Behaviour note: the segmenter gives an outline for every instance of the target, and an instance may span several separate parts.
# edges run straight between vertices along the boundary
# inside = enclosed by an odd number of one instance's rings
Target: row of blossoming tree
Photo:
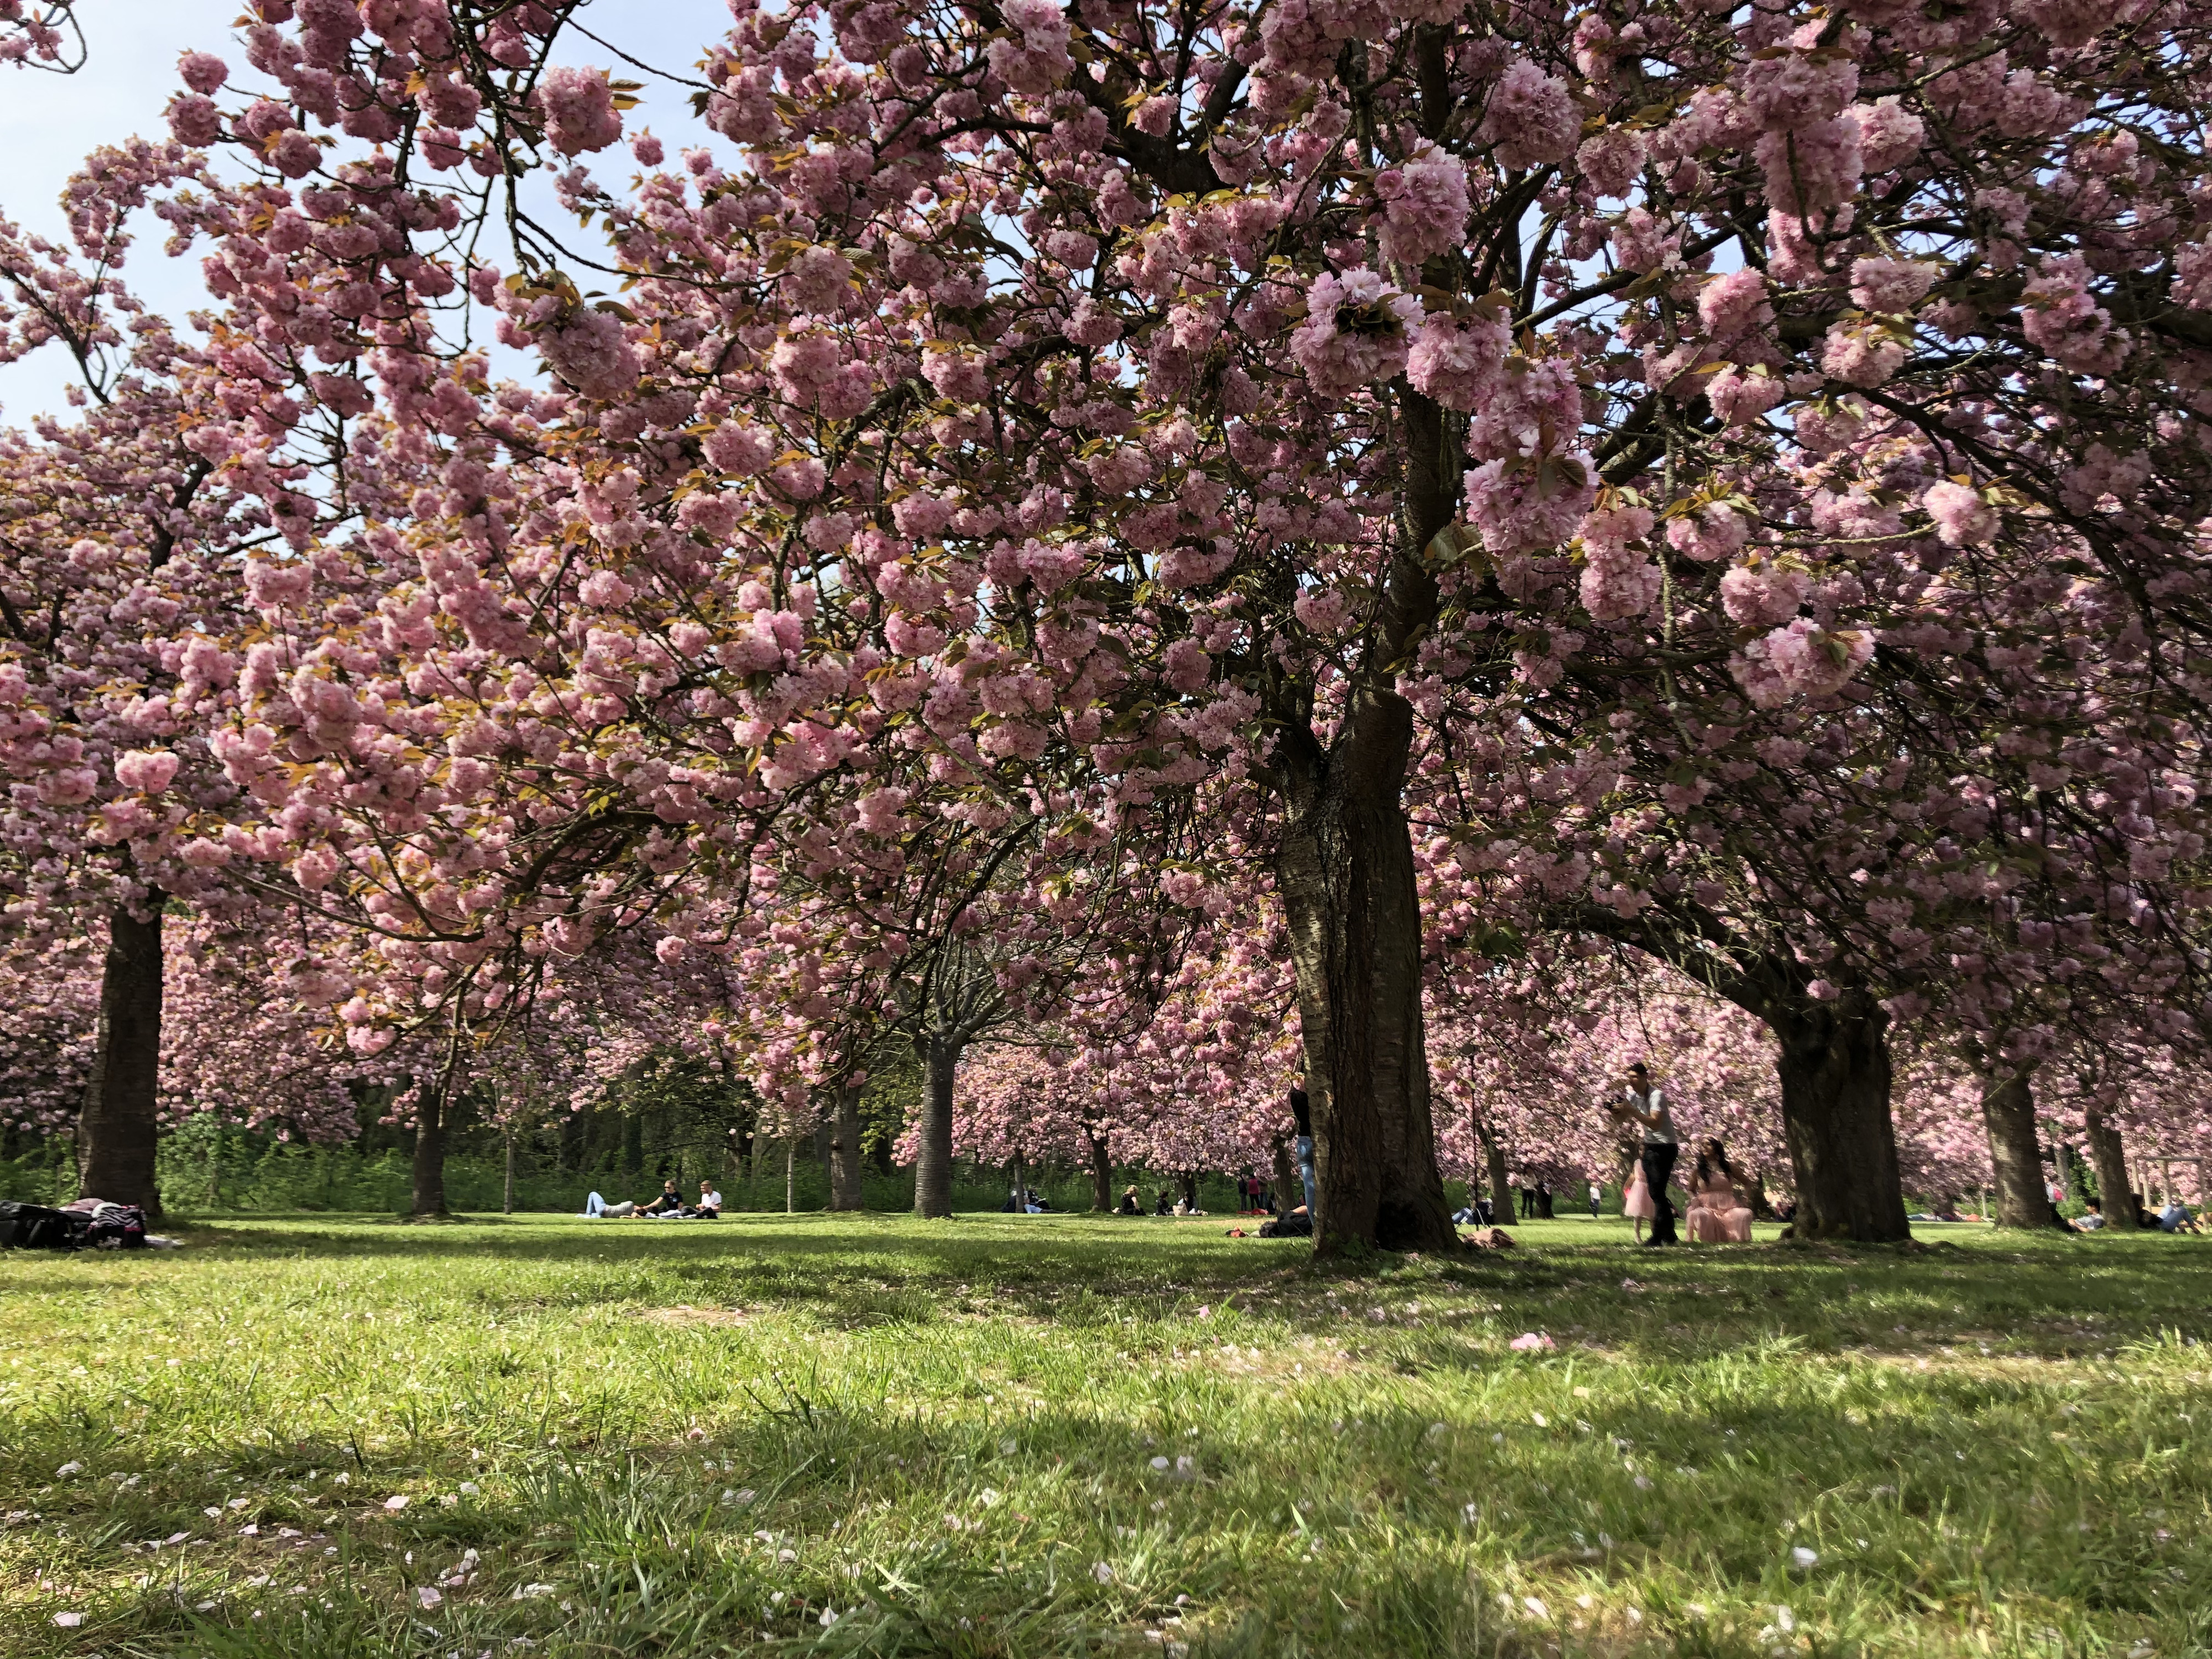
[[[0,449],[0,708],[9,929],[20,963],[103,956],[77,1132],[88,1188],[149,1198],[172,937],[255,1014],[230,1063],[345,1078],[409,1079],[421,1208],[441,1208],[441,1116],[472,1077],[637,1042],[712,1042],[780,1112],[852,1114],[888,1042],[923,1055],[913,1141],[923,1212],[946,1206],[963,1055],[1015,1043],[1063,1063],[1000,1097],[1184,1166],[1273,1148],[1288,1075],[1310,1079],[1322,1247],[1449,1245],[1443,1171],[1529,1139],[1598,1030],[1621,1054],[1662,1024],[1739,1020],[1711,1109],[1777,1144],[1808,1231],[1884,1240],[1905,1232],[1895,1042],[1984,1139],[2008,1220],[2047,1218],[2038,1120],[2080,1121],[2101,1172],[2124,1120],[2193,1156],[2204,1113],[2179,1086],[2205,1032],[2206,386],[2212,376],[2212,167],[2204,156],[2205,17],[2187,3],[1478,4],[1446,0],[732,4],[728,33],[632,65],[691,94],[682,138],[641,131],[580,4],[472,0],[258,0],[234,55],[189,53],[161,137],[102,150],[70,185],[64,244],[0,228],[0,354],[73,353],[83,400]],[[153,317],[121,277],[141,212],[205,273],[204,313]],[[1602,1121],[1582,1109],[1549,1138],[1591,1163]]]

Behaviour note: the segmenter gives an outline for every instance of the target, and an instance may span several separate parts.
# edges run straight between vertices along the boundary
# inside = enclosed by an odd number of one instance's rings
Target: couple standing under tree
[[[1668,1185],[1679,1153],[1679,1138],[1664,1092],[1652,1082],[1647,1067],[1641,1061],[1631,1066],[1618,1099],[1607,1106],[1611,1115],[1635,1124],[1643,1136],[1639,1160],[1641,1179],[1625,1195],[1624,1213],[1648,1217],[1653,1224],[1646,1248],[1664,1247],[1680,1243]],[[1741,1202],[1735,1188],[1734,1172],[1718,1139],[1703,1141],[1691,1187],[1691,1206],[1687,1223],[1692,1240],[1702,1243],[1749,1243],[1753,1211]]]
[[[1644,1185],[1653,1208],[1651,1232],[1644,1248],[1657,1248],[1679,1243],[1674,1211],[1668,1188],[1679,1152],[1679,1138],[1664,1092],[1652,1082],[1647,1066],[1640,1061],[1631,1066],[1618,1098],[1607,1105],[1609,1115],[1636,1125],[1642,1133],[1640,1164]]]

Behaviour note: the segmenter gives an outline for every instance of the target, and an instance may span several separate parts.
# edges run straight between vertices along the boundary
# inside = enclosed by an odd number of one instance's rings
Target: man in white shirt
[[[1674,1210],[1667,1188],[1679,1152],[1679,1139],[1663,1091],[1653,1085],[1647,1066],[1639,1061],[1631,1066],[1618,1102],[1607,1109],[1612,1115],[1636,1124],[1643,1135],[1641,1158],[1646,1185],[1656,1212],[1645,1248],[1664,1247],[1678,1243]]]
[[[696,1210],[697,1216],[702,1218],[717,1218],[723,1206],[723,1198],[709,1180],[702,1180]]]

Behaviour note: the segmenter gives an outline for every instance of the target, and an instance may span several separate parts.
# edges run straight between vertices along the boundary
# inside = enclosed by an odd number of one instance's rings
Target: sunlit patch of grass
[[[1067,1218],[757,1218],[686,1227],[538,1218],[428,1230],[325,1218],[214,1227],[176,1255],[0,1258],[0,1650],[41,1655],[682,1654],[994,1655],[2187,1655],[2212,1636],[2206,1332],[2212,1253],[2192,1238],[2006,1239],[1971,1229],[1929,1230],[1931,1249],[1632,1251],[1618,1222],[1525,1224],[1513,1253],[1316,1268],[1297,1244],[1226,1240],[1218,1228]]]

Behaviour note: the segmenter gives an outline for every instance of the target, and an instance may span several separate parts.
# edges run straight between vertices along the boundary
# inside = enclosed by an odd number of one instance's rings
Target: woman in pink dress
[[[1720,1140],[1710,1139],[1701,1144],[1691,1184],[1691,1205],[1684,1224],[1690,1241],[1709,1243],[1751,1242],[1752,1212],[1738,1197],[1734,1172]]]
[[[1656,1218],[1656,1211],[1639,1160],[1632,1165],[1632,1173],[1624,1191],[1623,1214],[1632,1218],[1635,1237],[1639,1244],[1643,1242],[1644,1223]]]

